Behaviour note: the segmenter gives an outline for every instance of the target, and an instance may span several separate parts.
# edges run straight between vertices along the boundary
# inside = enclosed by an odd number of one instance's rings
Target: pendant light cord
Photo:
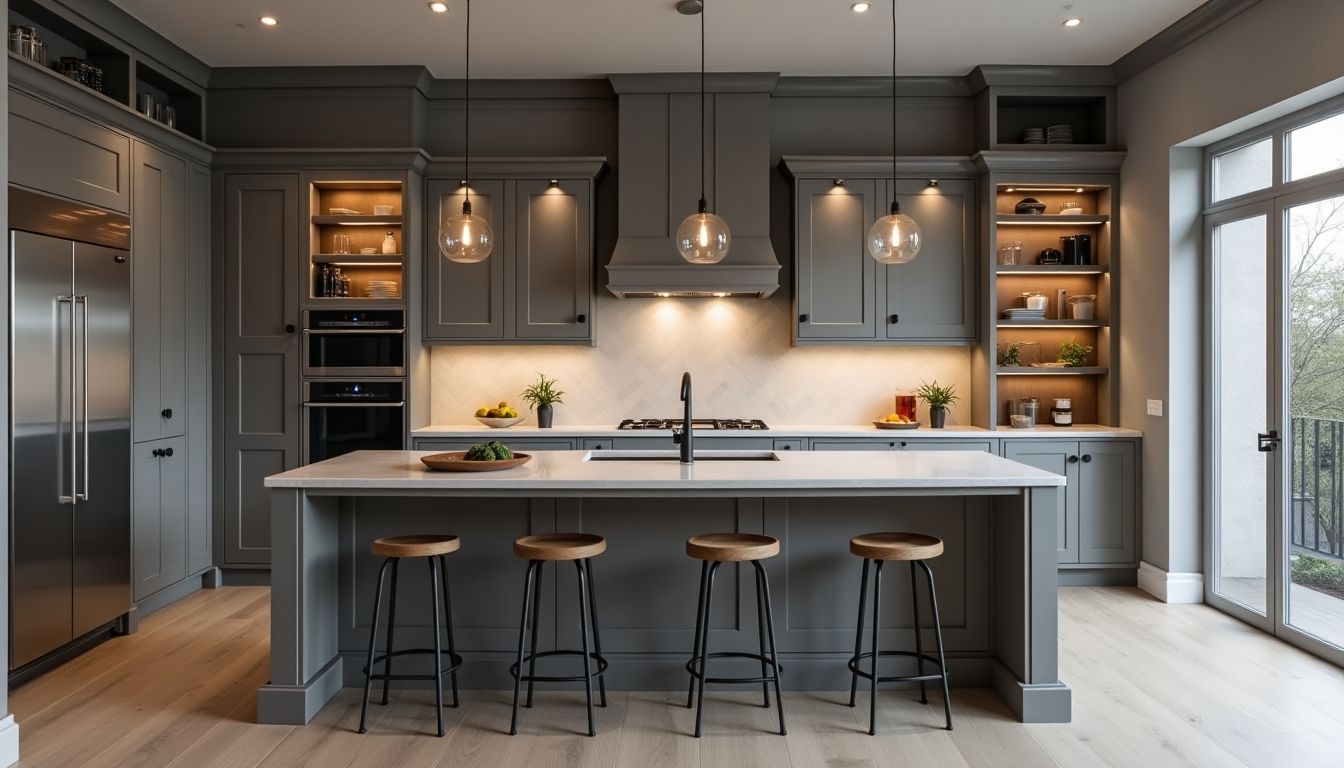
[[[892,61],[891,65],[892,87],[892,160],[893,192],[891,204],[891,215],[899,213],[899,205],[896,199],[895,189],[897,170],[896,148],[897,144],[897,114],[896,103],[897,95],[896,72],[897,65],[896,56],[896,35],[897,31],[896,18],[896,10],[897,0],[891,0],[892,4],[891,9],[892,32],[891,51]]]
[[[469,168],[470,156],[470,78],[469,74],[470,60],[470,28],[471,24],[470,15],[470,0],[465,0],[466,8],[466,31],[464,77],[464,101],[465,105],[464,116],[464,182],[466,182],[464,189],[464,213],[470,213],[470,172]]]
[[[705,191],[705,164],[706,152],[704,135],[706,122],[705,111],[705,5],[702,0],[700,16],[700,135],[701,161],[701,193],[699,203],[699,210],[702,214],[707,211],[707,203]]]

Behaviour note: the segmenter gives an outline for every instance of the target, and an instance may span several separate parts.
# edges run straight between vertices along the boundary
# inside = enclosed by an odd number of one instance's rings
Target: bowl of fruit
[[[919,422],[910,418],[904,414],[893,412],[881,419],[873,422],[874,426],[880,429],[916,429],[921,426]]]
[[[496,407],[481,407],[475,413],[475,418],[481,423],[493,428],[506,428],[514,425],[522,421],[524,417],[506,401],[500,401]]]
[[[429,469],[441,471],[474,472],[505,470],[521,466],[531,460],[530,454],[516,453],[498,441],[473,445],[468,451],[455,451],[423,456],[421,460]]]

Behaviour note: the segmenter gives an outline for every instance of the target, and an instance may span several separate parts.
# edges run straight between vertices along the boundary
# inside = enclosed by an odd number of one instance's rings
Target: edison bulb
[[[731,235],[727,223],[720,217],[712,213],[703,211],[687,217],[678,228],[676,235],[676,245],[681,256],[688,262],[695,264],[716,264],[725,257],[731,242]]]
[[[463,208],[463,212],[446,220],[442,225],[439,235],[439,247],[444,256],[453,262],[470,264],[482,261],[489,256],[493,248],[493,232],[488,222],[482,218],[472,214],[468,203]]]
[[[869,230],[867,241],[868,250],[874,259],[883,264],[897,264],[909,262],[915,258],[922,246],[922,233],[918,224],[912,218],[900,213],[897,208],[892,213],[877,220]]]

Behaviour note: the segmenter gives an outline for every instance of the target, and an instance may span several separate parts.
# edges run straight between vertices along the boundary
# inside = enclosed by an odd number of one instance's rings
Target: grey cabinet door
[[[16,184],[124,213],[129,211],[130,193],[130,138],[77,115],[20,93],[11,93],[9,103],[9,181]]]
[[[584,179],[563,179],[555,186],[544,180],[520,180],[514,183],[514,227],[513,250],[516,273],[514,284],[514,316],[516,337],[523,339],[591,339],[591,325],[593,281],[593,259],[590,228],[591,183]]]
[[[211,174],[208,167],[192,164],[188,168],[187,193],[187,253],[185,263],[187,270],[187,334],[192,342],[186,347],[187,397],[184,413],[173,418],[183,420],[187,437],[188,487],[188,574],[198,573],[214,564],[213,543],[212,465],[213,431],[212,416],[213,364],[211,322],[212,279],[210,237],[211,214],[210,197]]]
[[[976,208],[974,183],[969,180],[943,180],[936,189],[929,187],[926,181],[901,179],[895,182],[894,191],[902,212],[916,220],[922,230],[923,244],[917,257],[907,264],[879,266],[880,278],[885,287],[884,336],[888,339],[950,341],[963,341],[976,339],[977,288],[975,265]],[[890,199],[893,187],[889,181],[886,195]]]
[[[140,600],[185,578],[187,557],[187,480],[188,456],[184,438],[172,438],[133,446],[132,464],[133,478],[134,600]]]
[[[223,556],[225,564],[268,564],[270,560],[270,494],[263,485],[264,477],[298,466],[300,445],[299,408],[298,308],[303,267],[298,247],[299,213],[298,177],[294,174],[230,174],[225,178],[224,287],[223,457]]]
[[[798,316],[796,322],[796,339],[872,340],[877,338],[876,280],[878,263],[866,251],[866,234],[875,217],[878,182],[871,180],[856,180],[839,187],[826,180],[799,180],[796,186],[795,285]]]
[[[1062,564],[1079,562],[1079,461],[1069,461],[1078,456],[1078,443],[1070,441],[1034,440],[1003,441],[1003,457],[1067,477],[1067,486],[1064,493],[1059,494],[1058,527],[1058,561]]]
[[[840,440],[836,439],[812,439],[811,444],[811,450],[818,451],[862,451],[885,450],[896,450],[900,448],[900,441],[895,439]]]
[[[992,440],[963,440],[959,439],[945,440],[915,439],[911,440],[901,441],[900,445],[903,450],[916,451],[980,451],[994,453]]]
[[[187,162],[141,142],[133,143],[132,259],[133,275],[133,439],[138,442],[185,434],[186,366],[186,262],[188,249],[187,192]]]
[[[1136,492],[1135,445],[1127,441],[1085,441],[1079,445],[1078,484],[1079,530],[1079,562],[1103,564],[1136,562]]]
[[[473,213],[489,222],[494,232],[495,244],[492,254],[482,262],[469,264],[451,262],[442,255],[437,246],[439,225],[448,218],[460,214],[465,193],[456,181],[432,180],[427,185],[426,206],[425,291],[425,339],[430,340],[503,340],[506,336],[506,302],[512,298],[507,288],[506,266],[512,245],[509,226],[511,221],[505,201],[504,182],[496,180],[473,180],[471,188]]]

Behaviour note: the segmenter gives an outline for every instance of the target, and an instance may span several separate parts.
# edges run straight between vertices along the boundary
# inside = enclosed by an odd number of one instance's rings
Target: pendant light
[[[731,242],[731,235],[727,223],[720,217],[709,211],[705,191],[705,16],[703,0],[691,4],[684,1],[677,6],[682,13],[695,13],[697,5],[700,18],[700,164],[701,192],[698,203],[698,212],[685,218],[677,230],[675,240],[678,251],[684,260],[693,264],[716,264],[726,256]]]
[[[464,200],[460,214],[453,216],[442,222],[439,234],[439,248],[445,257],[456,263],[477,263],[487,258],[493,249],[494,239],[492,228],[486,220],[473,214],[470,196],[469,156],[470,98],[469,56],[470,40],[470,0],[466,0],[466,35],[464,77],[465,94],[464,143],[464,179],[463,184]]]
[[[916,258],[922,243],[922,233],[918,224],[911,218],[901,213],[894,189],[888,215],[879,218],[868,231],[867,247],[870,254],[879,262],[885,264],[897,264],[906,263]],[[897,125],[896,108],[896,0],[891,0],[892,41],[892,176],[894,185],[896,177],[896,129]]]

